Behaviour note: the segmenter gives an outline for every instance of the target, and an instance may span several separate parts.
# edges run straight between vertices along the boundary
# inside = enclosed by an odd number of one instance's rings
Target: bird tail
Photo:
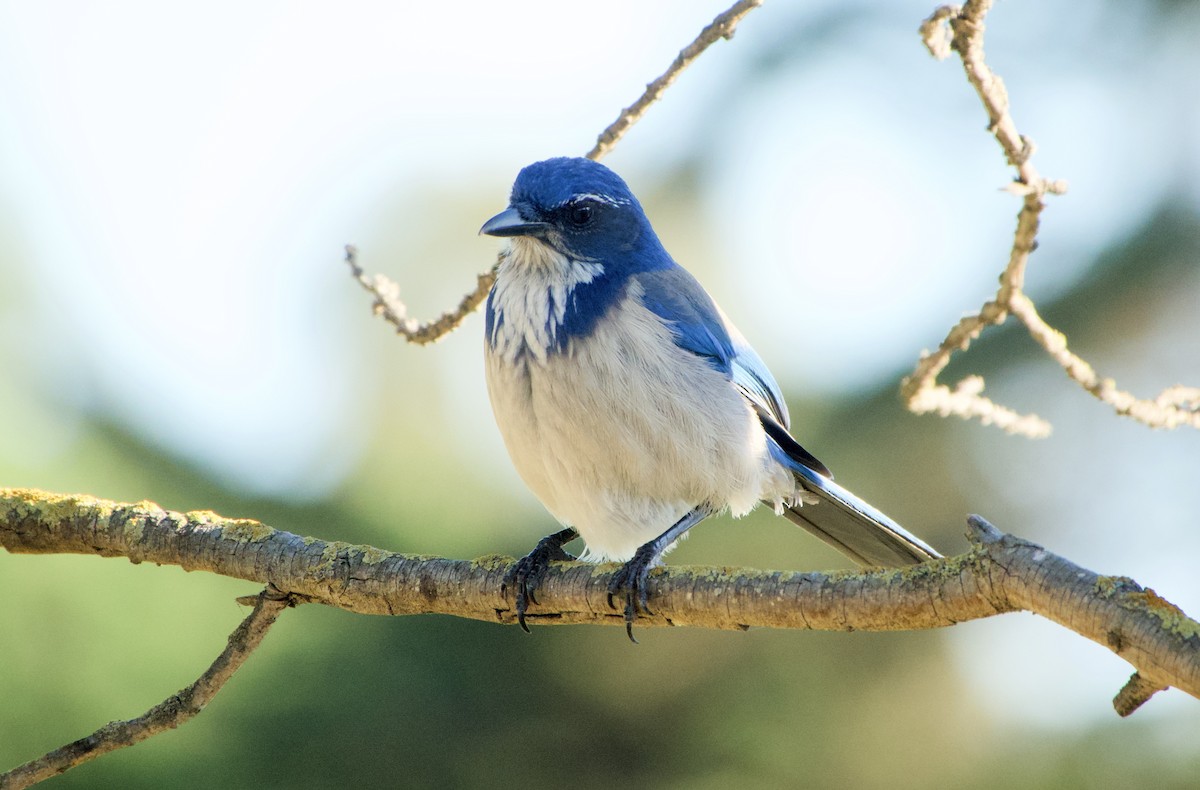
[[[797,465],[792,468],[805,493],[804,503],[784,504],[784,516],[861,565],[895,567],[910,565],[941,557],[939,553],[884,514],[818,472]]]
[[[768,438],[768,448],[775,459],[792,472],[801,491],[794,501],[784,503],[782,515],[863,566],[903,567],[942,557],[939,553],[884,514],[834,482],[828,468],[798,443],[770,410],[750,398]]]

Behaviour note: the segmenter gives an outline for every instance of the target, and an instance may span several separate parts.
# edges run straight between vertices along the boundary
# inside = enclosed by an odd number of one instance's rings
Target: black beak
[[[550,226],[546,223],[538,222],[528,222],[523,219],[516,208],[511,207],[486,221],[480,230],[479,234],[501,237],[525,236],[542,237]]]

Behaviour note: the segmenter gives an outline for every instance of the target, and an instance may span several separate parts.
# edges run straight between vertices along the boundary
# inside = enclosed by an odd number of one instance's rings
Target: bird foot
[[[538,604],[535,594],[536,589],[544,577],[549,567],[549,563],[557,561],[572,561],[577,558],[563,550],[563,545],[579,536],[575,529],[568,528],[543,538],[530,553],[516,562],[506,575],[502,583],[502,593],[507,601],[507,592],[510,588],[514,589],[516,597],[515,606],[519,625],[526,633],[530,632],[525,620],[529,603]]]
[[[608,588],[608,603],[611,608],[617,609],[614,599],[624,598],[624,616],[627,634],[631,642],[638,644],[632,632],[632,626],[640,612],[650,616],[654,614],[648,604],[648,575],[657,558],[652,546],[648,545],[642,547],[613,577]]]

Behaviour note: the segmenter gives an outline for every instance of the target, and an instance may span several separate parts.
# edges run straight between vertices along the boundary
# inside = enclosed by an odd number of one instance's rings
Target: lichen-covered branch
[[[88,736],[63,746],[0,775],[0,790],[20,790],[64,772],[77,765],[115,750],[133,745],[161,732],[178,727],[200,713],[227,681],[258,646],[282,610],[289,605],[289,597],[269,588],[258,595],[252,611],[230,636],[226,647],[213,663],[195,682],[134,719],[109,723]]]
[[[1139,689],[1173,686],[1200,698],[1200,626],[1169,603],[1127,579],[1099,576],[1028,542],[1001,534],[981,519],[971,521],[974,548],[968,553],[905,569],[830,573],[674,567],[654,571],[650,580],[654,614],[640,617],[638,626],[685,626],[730,629],[761,627],[840,631],[926,629],[1018,610],[1035,612],[1109,648],[1130,662],[1144,680]],[[0,489],[0,545],[15,553],[82,553],[167,564],[270,584],[299,598],[366,614],[444,614],[508,624],[517,620],[501,584],[514,560],[496,556],[467,561],[399,554],[373,548],[302,537],[247,520],[224,518],[210,512],[176,513],[147,502],[127,504],[20,489]],[[538,602],[526,616],[530,624],[550,625],[583,623],[623,625],[623,614],[608,607],[606,589],[616,565],[556,564],[539,587]]]
[[[974,87],[988,115],[988,128],[1017,174],[1007,190],[1023,199],[1006,268],[1000,275],[997,295],[978,312],[961,319],[934,352],[922,354],[912,375],[903,381],[900,392],[908,408],[917,413],[936,413],[977,419],[1015,433],[1039,439],[1050,434],[1050,424],[1036,415],[1021,415],[982,396],[983,380],[973,375],[952,389],[936,381],[955,351],[965,351],[986,327],[1002,324],[1010,313],[1020,319],[1032,336],[1076,383],[1118,412],[1152,427],[1174,428],[1186,424],[1200,429],[1200,388],[1176,386],[1168,388],[1153,400],[1141,399],[1117,388],[1111,379],[1101,379],[1087,362],[1068,350],[1065,336],[1044,322],[1023,290],[1025,272],[1036,241],[1045,193],[1062,194],[1067,190],[1064,182],[1044,179],[1033,164],[1034,143],[1019,132],[1011,115],[1004,82],[986,65],[984,53],[984,20],[994,0],[969,0],[965,4],[940,6],[919,28],[928,50],[939,59],[946,59],[952,51],[959,53],[968,82]]]
[[[399,297],[400,285],[382,274],[366,275],[357,260],[357,252],[353,244],[345,247],[345,260],[355,278],[363,288],[373,295],[373,311],[395,327],[396,332],[410,342],[423,345],[437,341],[458,327],[464,319],[483,304],[494,282],[497,263],[477,277],[476,288],[464,295],[457,307],[432,321],[423,323],[408,316],[407,307]],[[630,106],[622,110],[617,119],[601,132],[594,147],[585,155],[597,161],[611,151],[628,130],[644,116],[649,108],[658,101],[679,75],[716,41],[732,38],[738,24],[751,11],[762,4],[762,0],[738,0],[703,29],[691,43],[680,52],[665,72],[648,84],[643,94]]]

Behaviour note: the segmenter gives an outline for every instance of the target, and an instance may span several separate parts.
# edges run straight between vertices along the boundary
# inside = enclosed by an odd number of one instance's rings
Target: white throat
[[[599,262],[570,259],[542,242],[531,238],[517,237],[512,239],[510,249],[499,267],[492,295],[493,327],[490,341],[496,354],[512,363],[526,349],[539,363],[544,363],[550,349],[556,345],[559,331],[564,320],[569,299],[576,286],[593,281],[605,271]]]

